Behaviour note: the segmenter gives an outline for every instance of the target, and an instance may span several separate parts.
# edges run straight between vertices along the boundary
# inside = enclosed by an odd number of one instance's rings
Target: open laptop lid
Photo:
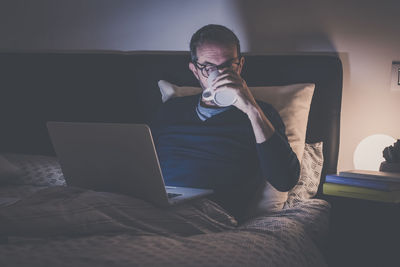
[[[168,205],[168,200],[160,167],[149,126],[141,124],[87,123],[65,122],[48,122],[47,125],[52,142],[66,180],[67,185],[80,187],[94,190],[120,193],[140,198],[158,205]]]

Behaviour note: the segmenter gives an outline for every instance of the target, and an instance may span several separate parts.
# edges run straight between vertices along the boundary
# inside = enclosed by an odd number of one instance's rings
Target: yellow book
[[[383,191],[360,187],[329,183],[323,183],[323,193],[327,195],[340,196],[354,198],[364,199],[385,202],[396,203],[400,203],[400,191]]]

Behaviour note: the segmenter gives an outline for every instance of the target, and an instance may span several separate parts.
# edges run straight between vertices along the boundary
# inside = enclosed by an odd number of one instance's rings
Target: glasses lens
[[[201,69],[202,73],[203,76],[207,78],[208,76],[208,72],[206,67],[205,67]]]
[[[205,65],[207,66],[202,65],[197,62],[195,62],[196,67],[201,70],[202,74],[205,78],[208,78],[211,72],[212,72],[215,70],[219,70],[227,68],[231,68],[233,69],[239,65],[241,63],[235,62],[233,61],[237,58],[230,60],[222,64],[217,66],[215,65]]]
[[[211,66],[206,66],[204,69],[206,73],[206,76],[207,78],[210,74],[212,72],[218,69],[218,68],[217,66],[209,65]]]

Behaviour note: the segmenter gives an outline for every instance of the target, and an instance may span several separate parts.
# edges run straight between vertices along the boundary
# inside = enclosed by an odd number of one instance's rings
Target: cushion
[[[297,203],[313,197],[316,195],[320,181],[323,165],[323,142],[317,142],[319,143],[306,144],[304,151],[299,180],[297,184],[293,189],[288,192],[288,197],[284,207],[293,207]]]
[[[263,181],[261,185],[256,193],[248,208],[244,219],[248,219],[253,217],[257,217],[264,214],[268,214],[272,212],[276,212],[282,209],[284,205],[286,200],[287,200],[288,192],[281,192],[276,189],[267,181]]]
[[[37,155],[15,154],[2,154],[8,161],[21,170],[21,175],[17,178],[12,181],[13,184],[24,185],[47,186],[66,185],[65,180],[62,173],[61,168],[57,160],[57,158],[48,156]]]
[[[164,80],[160,80],[158,83],[162,97],[162,101],[163,103],[170,99],[170,98],[186,96],[199,94],[203,90],[199,87],[193,87],[183,86],[183,87],[175,85]]]
[[[291,84],[293,85],[278,86],[249,87],[252,93],[257,100],[269,103],[278,111],[286,127],[286,134],[293,150],[296,154],[300,162],[303,154],[306,134],[309,111],[314,90],[316,84]],[[161,79],[158,83],[161,93],[163,102],[166,102],[169,98],[198,94],[203,90],[199,87],[177,86]]]
[[[258,100],[269,103],[278,111],[286,127],[286,134],[291,147],[296,154],[300,163],[302,160],[305,142],[308,118],[312,98],[315,86],[315,84],[292,84],[294,85],[265,87],[252,87],[250,88],[254,97]]]
[[[273,86],[249,87],[255,99],[271,104],[279,113],[286,127],[286,133],[290,145],[301,164],[304,150],[309,110],[315,87],[315,84],[309,83],[304,84],[296,84],[281,86]],[[282,209],[285,202],[288,196],[288,192],[281,192],[277,190],[269,183],[265,182],[256,194],[254,198],[255,204],[249,208],[249,214],[263,212],[271,212],[277,210]],[[203,90],[199,87],[177,86],[161,79],[158,83],[161,93],[163,102],[166,102],[169,98],[198,94]]]
[[[5,184],[11,181],[17,177],[21,175],[21,170],[16,166],[11,163],[5,158],[1,155],[0,156],[0,182],[1,184]]]
[[[255,217],[260,215],[278,211],[284,208],[292,207],[297,203],[305,200],[311,198],[316,195],[320,181],[323,163],[322,141],[317,143],[309,144],[305,143],[304,151],[301,163],[301,168],[299,177],[299,181],[295,187],[288,192],[281,192],[275,189],[270,183],[266,182],[260,187],[258,192],[256,193],[254,201],[249,208],[247,215],[247,217]]]

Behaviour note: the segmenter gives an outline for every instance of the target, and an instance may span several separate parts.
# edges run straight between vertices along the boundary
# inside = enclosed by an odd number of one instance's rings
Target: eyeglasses
[[[207,78],[212,71],[227,68],[233,68],[235,65],[238,66],[240,65],[240,58],[242,57],[236,57],[238,58],[233,58],[219,65],[209,64],[201,64],[196,61],[197,62],[193,62],[197,69],[199,69],[204,77]],[[239,60],[239,62],[234,62],[235,60]]]

